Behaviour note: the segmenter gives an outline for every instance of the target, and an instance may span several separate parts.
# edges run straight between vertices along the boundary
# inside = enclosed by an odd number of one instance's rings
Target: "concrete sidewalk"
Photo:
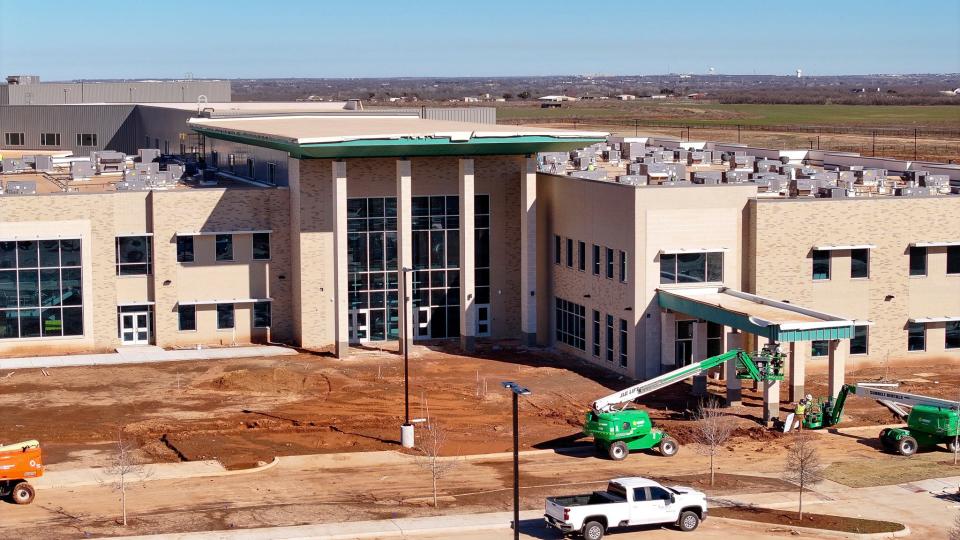
[[[48,368],[78,366],[112,365],[142,363],[167,362],[191,360],[210,360],[234,358],[291,355],[298,354],[295,349],[277,346],[247,346],[215,348],[168,350],[152,346],[142,347],[121,347],[116,353],[33,357],[0,359],[0,370]]]
[[[230,476],[245,474],[258,473],[272,468],[279,464],[279,458],[275,458],[272,462],[248,469],[230,470],[224,468],[218,461],[210,460],[189,462],[144,464],[142,474],[134,474],[134,481],[178,480],[192,478]],[[118,478],[110,473],[104,468],[84,468],[58,471],[48,471],[41,477],[29,481],[38,489],[58,489],[98,485],[115,482]]]

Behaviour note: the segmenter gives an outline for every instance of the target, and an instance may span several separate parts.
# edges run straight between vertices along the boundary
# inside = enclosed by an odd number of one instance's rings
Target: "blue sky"
[[[451,76],[704,73],[711,67],[724,74],[791,74],[799,66],[809,75],[885,73],[960,73],[960,0],[709,1],[653,2],[637,0],[599,2],[472,0],[365,1],[251,0],[96,0],[90,1],[0,0],[0,74],[24,73],[41,75],[42,79],[180,77],[189,72],[198,78]],[[190,21],[207,21],[205,27]]]

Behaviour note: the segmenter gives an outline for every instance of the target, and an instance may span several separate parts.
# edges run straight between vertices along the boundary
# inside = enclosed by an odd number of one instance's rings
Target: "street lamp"
[[[405,412],[405,420],[401,427],[401,444],[403,448],[413,448],[415,444],[414,427],[410,419],[409,394],[409,349],[412,336],[408,335],[408,327],[409,323],[408,319],[411,314],[407,309],[409,297],[407,289],[407,274],[412,271],[412,268],[400,268],[400,284],[399,284],[402,315],[401,341],[403,350],[404,370]]]
[[[519,540],[519,450],[518,395],[528,396],[532,393],[530,390],[516,383],[507,381],[509,382],[501,382],[503,387],[512,391],[513,437],[513,502],[514,514],[513,521],[514,539]]]

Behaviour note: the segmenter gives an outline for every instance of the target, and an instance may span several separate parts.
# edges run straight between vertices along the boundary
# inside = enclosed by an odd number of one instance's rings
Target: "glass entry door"
[[[124,345],[140,345],[149,344],[150,338],[150,317],[149,312],[124,312],[120,314],[121,340]]]
[[[490,336],[490,304],[478,304],[475,306],[477,315],[477,320],[476,337],[486,337]]]
[[[350,342],[355,344],[369,341],[369,310],[365,309],[355,309],[350,311],[350,326],[349,330]]]

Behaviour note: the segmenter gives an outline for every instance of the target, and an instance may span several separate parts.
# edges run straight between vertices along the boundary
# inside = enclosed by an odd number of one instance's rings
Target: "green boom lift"
[[[647,412],[640,409],[626,409],[629,405],[642,396],[684,380],[730,361],[736,361],[737,378],[744,379],[770,381],[783,379],[783,354],[765,347],[759,355],[753,356],[737,349],[682,367],[597,400],[587,414],[583,432],[592,437],[598,450],[606,452],[612,459],[618,461],[626,458],[630,451],[657,448],[663,456],[674,456],[679,448],[678,443],[661,430],[654,427]]]
[[[835,426],[840,422],[846,398],[851,394],[876,400],[893,410],[907,422],[906,426],[898,428],[884,428],[879,436],[883,448],[910,457],[920,448],[944,444],[952,452],[956,450],[955,445],[958,429],[958,402],[896,391],[897,383],[859,383],[844,385],[834,401],[820,399],[818,405],[810,409],[802,420],[804,429],[821,429]],[[901,405],[911,407],[908,414]]]

